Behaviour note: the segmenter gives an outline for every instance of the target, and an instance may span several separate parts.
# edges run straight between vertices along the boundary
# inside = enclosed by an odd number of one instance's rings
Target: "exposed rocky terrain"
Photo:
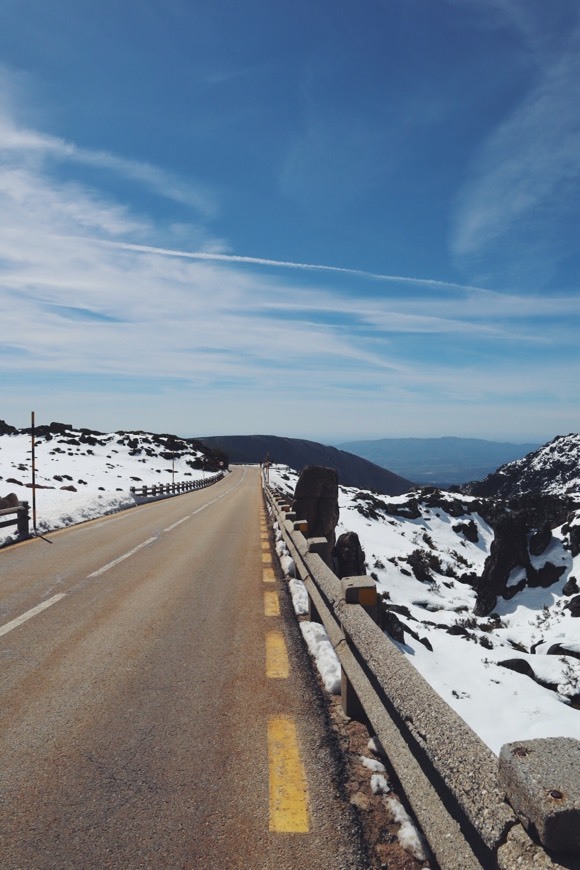
[[[461,487],[463,491],[475,495],[509,500],[530,494],[552,495],[562,497],[580,491],[580,434],[570,434],[562,436],[558,436],[548,443],[520,459],[503,465],[480,481],[476,481]]]
[[[394,498],[343,486],[339,488],[340,515],[334,556],[337,575],[351,574],[351,561],[360,574],[360,557],[352,534],[357,535],[364,554],[366,572],[375,578],[381,598],[381,626],[451,706],[473,726],[496,752],[503,742],[528,736],[577,735],[580,724],[580,490],[574,486],[577,465],[570,461],[563,472],[560,455],[556,486],[547,479],[547,493],[517,489],[518,495],[508,500],[428,487],[416,488]],[[287,467],[271,473],[273,481],[286,493],[293,493],[298,475]],[[570,440],[564,454],[571,459]]]

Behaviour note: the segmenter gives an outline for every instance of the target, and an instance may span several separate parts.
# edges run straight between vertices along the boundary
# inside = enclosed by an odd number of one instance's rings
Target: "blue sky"
[[[189,435],[269,433],[333,442],[354,438],[451,435],[542,441],[580,428],[578,331],[580,303],[580,8],[575,0],[346,0],[272,3],[261,0],[122,0],[0,0],[0,359],[3,371],[0,416],[15,425],[55,419],[105,430],[140,428]]]

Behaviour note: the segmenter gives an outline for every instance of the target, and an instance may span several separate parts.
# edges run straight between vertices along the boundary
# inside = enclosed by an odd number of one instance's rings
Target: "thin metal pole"
[[[31,411],[31,428],[32,450],[32,509],[33,529],[35,534],[37,533],[36,510],[36,484],[35,480],[36,476],[35,449],[35,412]]]

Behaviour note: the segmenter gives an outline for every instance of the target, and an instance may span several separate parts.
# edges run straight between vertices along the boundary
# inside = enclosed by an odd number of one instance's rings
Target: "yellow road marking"
[[[309,829],[308,805],[309,799],[305,770],[300,754],[295,723],[290,717],[278,716],[270,719],[268,725],[269,785],[270,820],[269,827],[270,831],[278,833],[307,833]]]
[[[268,678],[275,679],[286,679],[289,675],[289,662],[284,637],[282,633],[278,631],[268,631],[266,635],[266,673]]]
[[[273,565],[271,553],[269,552],[263,552],[262,555],[262,565],[265,566],[271,566]]]
[[[275,577],[274,573],[273,568],[263,568],[263,582],[267,583],[271,583],[275,582]]]
[[[280,616],[280,608],[278,594],[276,591],[264,591],[264,616]]]

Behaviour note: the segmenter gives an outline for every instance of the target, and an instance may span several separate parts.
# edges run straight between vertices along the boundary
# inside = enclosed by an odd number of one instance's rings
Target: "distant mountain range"
[[[387,438],[375,440],[359,440],[339,444],[339,448],[361,456],[373,463],[420,484],[431,484],[442,488],[484,478],[503,464],[519,459],[541,446],[537,443],[518,444],[477,439],[453,437],[435,438]]]
[[[305,465],[319,465],[337,468],[340,484],[374,490],[386,495],[398,495],[408,491],[413,484],[410,480],[372,463],[361,457],[336,448],[307,440],[265,435],[253,435],[251,436],[226,436],[204,437],[202,442],[209,447],[225,452],[232,463],[261,463],[268,455],[271,462],[287,465],[300,472]]]

